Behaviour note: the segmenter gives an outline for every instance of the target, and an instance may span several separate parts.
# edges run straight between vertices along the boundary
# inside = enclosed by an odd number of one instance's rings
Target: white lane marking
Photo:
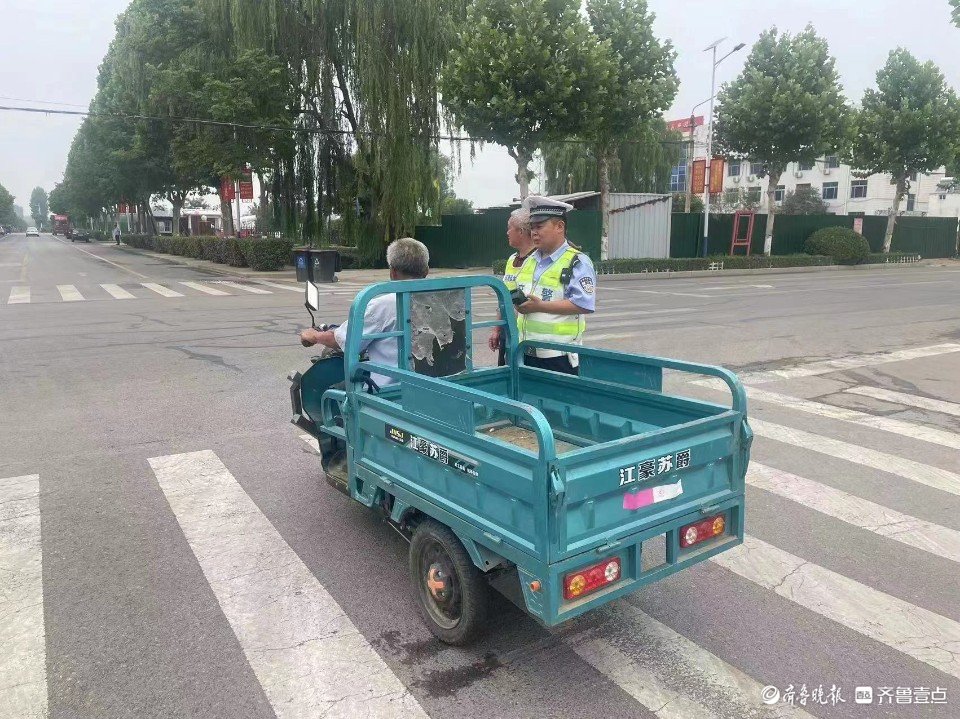
[[[936,428],[904,421],[893,418],[878,416],[852,409],[827,404],[767,391],[751,387],[745,387],[748,397],[763,402],[768,402],[783,407],[876,429],[951,448],[960,449],[960,434]]]
[[[597,342],[602,341],[622,339],[633,338],[638,335],[634,331],[629,333],[618,333],[594,335],[585,335],[583,339],[586,346],[590,346]]]
[[[56,285],[63,301],[67,302],[74,301],[82,301],[85,299],[79,291],[74,285]]]
[[[148,276],[130,269],[110,260],[95,254],[79,247],[73,243],[69,243],[56,237],[61,242],[70,246],[80,252],[82,252],[96,259],[111,265],[121,270],[129,273],[143,279],[148,279]]]
[[[216,455],[210,450],[152,458],[149,462],[203,572],[278,718],[288,719],[329,715],[428,719],[423,709],[259,509]]]
[[[152,291],[165,297],[183,297],[183,294],[156,283],[141,283],[142,286]]]
[[[675,319],[671,317],[653,317],[648,319],[639,318],[631,320],[615,320],[611,322],[601,321],[592,323],[588,321],[587,325],[588,329],[603,330],[632,327],[642,328],[642,327],[675,323]]]
[[[222,280],[218,280],[217,283],[223,285],[239,290],[255,294],[272,294],[271,291],[262,289],[248,285],[241,284],[236,282]]]
[[[843,390],[846,392],[906,406],[911,406],[939,413],[960,417],[960,404],[956,403],[878,388],[866,386],[857,386]]]
[[[882,592],[784,551],[748,534],[742,545],[713,557],[711,561],[803,607],[931,666],[952,676],[960,678],[960,623]]]
[[[229,296],[229,293],[215,288],[209,287],[198,282],[186,281],[181,281],[179,284],[209,295],[220,296]]]
[[[31,291],[29,286],[15,286],[11,288],[8,300],[8,304],[12,304],[29,303],[31,300]]]
[[[0,609],[0,717],[46,717],[48,713],[42,568],[41,520],[39,502],[39,475],[0,478]]]
[[[740,376],[741,382],[748,384],[757,384],[785,379],[816,376],[833,372],[897,362],[945,354],[960,351],[960,343],[945,343],[938,345],[881,353],[857,355],[809,363],[792,368],[746,373]]]
[[[585,315],[589,324],[591,320],[595,323],[601,322],[613,318],[635,317],[638,319],[642,319],[647,316],[655,315],[687,313],[700,310],[701,308],[681,307],[677,308],[654,310],[639,310],[609,313],[601,311]]]
[[[306,289],[302,286],[285,284],[264,280],[257,280],[258,283],[267,286],[299,293],[304,294]]]
[[[876,534],[960,563],[960,531],[948,528],[907,515],[824,484],[758,463],[751,460],[746,478],[748,484],[778,495],[821,513]]]
[[[134,299],[135,297],[133,294],[116,284],[108,284],[99,285],[112,296],[116,299]]]
[[[926,486],[956,495],[960,495],[960,474],[882,452],[862,447],[828,437],[752,418],[749,422],[755,433],[760,436],[865,466],[879,471],[892,473]]]
[[[706,298],[712,298],[712,295],[692,293],[671,292],[648,290],[642,290],[632,289],[631,291],[639,293],[662,295],[687,297]]]
[[[742,285],[718,286],[704,286],[701,288],[705,291],[714,291],[733,290],[754,288],[763,289],[771,289],[775,286],[767,284],[746,284]]]
[[[643,612],[628,601],[622,600],[609,607],[609,624],[628,630],[629,636],[622,649],[605,639],[587,633],[565,637],[565,642],[582,658],[661,719],[688,719],[692,717],[737,716],[770,719],[804,719],[811,716],[797,706],[787,704],[765,705],[760,700],[762,687],[759,682]]]

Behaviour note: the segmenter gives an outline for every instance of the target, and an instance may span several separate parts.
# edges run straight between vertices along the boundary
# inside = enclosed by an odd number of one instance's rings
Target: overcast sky
[[[728,59],[718,69],[718,84],[736,77],[749,48],[763,30],[773,25],[795,33],[809,22],[828,40],[849,99],[859,99],[892,48],[904,46],[920,59],[937,63],[953,87],[960,89],[959,30],[950,24],[948,0],[781,0],[777,3],[761,3],[756,0],[649,0],[657,16],[656,31],[661,38],[670,38],[678,52],[676,69],[682,85],[668,119],[688,116],[693,105],[709,97],[710,62],[702,47],[725,35],[727,49],[742,41],[749,47]],[[112,38],[114,17],[127,5],[126,0],[0,0],[0,17],[7,38],[0,46],[0,105],[37,104],[36,100],[63,103],[46,107],[84,110],[95,92],[97,68]],[[79,124],[79,118],[0,112],[0,181],[26,209],[32,187],[40,185],[49,191],[62,177],[70,142]],[[516,194],[513,162],[502,148],[487,146],[472,163],[464,152],[463,172],[454,189],[479,206],[504,203]]]

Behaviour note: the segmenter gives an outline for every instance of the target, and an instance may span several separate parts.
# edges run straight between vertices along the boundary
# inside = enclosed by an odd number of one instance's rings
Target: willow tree
[[[611,192],[650,193],[668,193],[671,171],[679,160],[681,139],[679,133],[669,130],[660,118],[641,124],[619,142],[616,154],[608,160],[609,188]],[[599,165],[594,146],[584,141],[574,138],[566,142],[549,144],[542,147],[546,188],[549,195],[583,191],[596,191],[600,186]]]
[[[315,202],[354,220],[359,213],[374,233],[375,246],[369,246],[370,234],[357,237],[371,252],[382,253],[385,240],[412,231],[423,201],[436,202],[436,184],[430,157],[435,150],[443,119],[438,96],[437,79],[450,47],[450,29],[460,4],[449,0],[305,0],[293,4],[285,0],[203,0],[217,23],[226,29],[224,39],[240,47],[261,46],[285,60],[290,71],[291,91],[296,100],[290,110],[290,121],[296,128],[296,150],[276,158],[277,170],[273,192],[300,194],[302,208]],[[284,204],[282,197],[275,197],[275,206]]]

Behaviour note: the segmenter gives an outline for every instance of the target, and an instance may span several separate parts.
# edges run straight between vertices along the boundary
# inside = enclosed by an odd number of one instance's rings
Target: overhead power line
[[[281,126],[223,121],[201,118],[150,115],[130,113],[115,113],[18,106],[0,105],[0,111],[31,113],[35,114],[77,116],[84,117],[171,122],[202,125],[236,129],[243,129],[289,133],[299,133],[340,136],[354,136],[358,134],[369,137],[384,136],[384,134],[367,131],[355,132],[351,130],[314,127]],[[460,142],[484,142],[473,137],[445,134],[424,135],[424,139]],[[666,145],[687,145],[687,140],[661,140],[660,143]],[[572,138],[559,141],[564,144],[587,144],[586,141]],[[622,144],[639,144],[638,141],[625,140]]]

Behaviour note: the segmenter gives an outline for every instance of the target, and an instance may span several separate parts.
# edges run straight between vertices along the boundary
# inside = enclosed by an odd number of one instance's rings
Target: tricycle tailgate
[[[694,511],[704,511],[743,492],[751,435],[741,413],[731,411],[715,417],[566,454],[559,461],[564,483],[564,496],[552,518],[555,523],[551,561],[557,561]]]

